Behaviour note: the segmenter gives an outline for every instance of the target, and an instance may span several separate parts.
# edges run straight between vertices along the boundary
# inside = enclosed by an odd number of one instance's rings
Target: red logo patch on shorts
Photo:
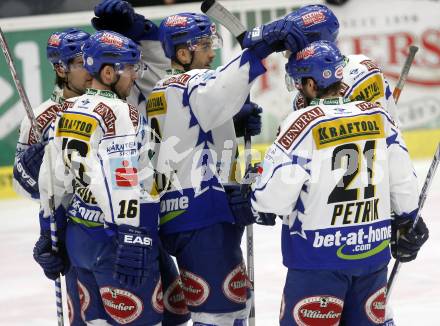
[[[383,287],[371,295],[367,300],[365,304],[365,311],[368,317],[373,323],[380,324],[384,323],[385,319],[386,296],[386,287]]]
[[[186,304],[184,292],[181,279],[178,276],[169,286],[166,290],[164,294],[164,305],[166,309],[174,314],[183,315],[189,312]]]
[[[70,297],[68,293],[67,296],[67,301],[68,313],[69,323],[71,324],[73,323],[74,315],[74,311],[72,302]]]
[[[80,305],[81,315],[82,320],[84,321],[86,320],[85,316],[85,312],[89,306],[90,302],[90,296],[89,292],[85,286],[79,281],[77,281],[78,292],[79,296]]]
[[[159,279],[154,290],[151,301],[153,309],[157,312],[159,313],[163,313],[164,308],[163,301],[163,297],[162,284],[161,279]]]
[[[239,303],[245,303],[247,299],[247,278],[246,273],[245,266],[242,262],[232,270],[226,277],[223,283],[223,292],[227,298],[234,302]]]
[[[182,286],[184,293],[187,305],[190,306],[198,306],[204,303],[208,297],[210,292],[209,286],[207,282],[199,276],[195,274],[185,270],[181,269],[180,272],[182,282]]]
[[[128,291],[121,289],[110,287],[100,287],[100,292],[104,307],[107,313],[116,321],[121,324],[127,324],[137,319],[141,314],[143,310],[143,304],[140,298]]]
[[[338,325],[341,317],[343,306],[343,300],[332,296],[326,296],[313,296],[304,298],[295,305],[292,312],[294,319],[298,325],[303,326],[319,325],[320,326],[329,326]]]

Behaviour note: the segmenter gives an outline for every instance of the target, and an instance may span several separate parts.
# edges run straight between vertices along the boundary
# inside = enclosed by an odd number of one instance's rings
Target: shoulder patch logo
[[[105,136],[114,136],[116,132],[115,127],[116,116],[110,107],[101,102],[93,109],[93,112],[97,113],[102,118],[107,130],[106,131]]]
[[[139,113],[137,109],[133,106],[129,104],[128,103],[129,109],[129,115],[133,125],[135,129],[138,127],[139,121]]]
[[[284,149],[288,150],[295,140],[308,125],[313,121],[320,117],[324,116],[324,112],[318,107],[308,110],[299,116],[290,126],[281,137],[277,141]]]
[[[176,75],[178,76],[173,76],[163,82],[163,86],[167,86],[171,84],[178,84],[184,86],[186,85],[191,76],[188,74],[182,73],[184,74]]]

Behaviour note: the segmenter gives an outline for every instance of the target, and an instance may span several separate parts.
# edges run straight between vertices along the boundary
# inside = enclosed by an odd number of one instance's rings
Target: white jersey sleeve
[[[221,125],[238,113],[249,94],[254,78],[265,71],[265,69],[260,60],[250,50],[245,50],[225,65],[217,68],[216,70],[200,70],[188,80],[187,94],[184,94],[184,106],[188,101],[192,111],[197,119],[201,127],[205,132],[215,128]]]

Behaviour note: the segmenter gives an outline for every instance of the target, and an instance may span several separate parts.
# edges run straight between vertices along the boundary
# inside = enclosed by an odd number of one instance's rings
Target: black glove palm
[[[413,219],[400,219],[397,217],[392,222],[392,228],[391,251],[394,258],[399,260],[402,262],[408,262],[414,260],[423,244],[426,242],[429,237],[429,231],[421,216],[414,227],[412,229]]]

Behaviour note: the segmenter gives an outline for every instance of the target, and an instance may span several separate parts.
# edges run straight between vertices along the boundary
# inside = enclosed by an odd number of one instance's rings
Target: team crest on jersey
[[[146,104],[148,116],[161,115],[166,113],[167,111],[167,103],[166,99],[165,94],[164,92],[152,92],[150,96],[147,101],[147,106]]]
[[[301,17],[303,21],[304,26],[307,27],[323,22],[326,20],[325,14],[321,11],[314,11],[316,12],[311,12],[306,14]]]
[[[90,295],[88,290],[81,282],[77,280],[78,293],[79,297],[80,305],[81,317],[84,322],[86,320],[85,313],[88,308],[90,304]]]
[[[189,313],[185,299],[184,291],[182,286],[182,282],[179,276],[169,285],[164,294],[164,305],[166,309],[174,314],[183,315]]]
[[[307,326],[312,325],[329,326],[338,325],[342,314],[343,304],[343,300],[332,296],[310,296],[312,297],[307,297],[298,302],[294,307],[292,313],[294,319],[299,326]]]
[[[113,188],[118,189],[129,189],[139,184],[138,177],[138,167],[137,162],[132,160],[128,157],[121,158],[111,158],[109,159],[111,171],[114,171],[112,181]]]
[[[245,263],[241,263],[232,270],[226,277],[223,283],[223,292],[228,299],[234,302],[239,303],[245,303],[247,299],[247,281],[246,270],[244,264]]]
[[[320,117],[324,116],[324,112],[318,107],[316,107],[302,113],[290,126],[278,140],[277,142],[285,149],[289,149],[295,140],[308,125],[313,121]]]
[[[353,139],[359,140],[364,139],[371,139],[384,138],[384,131],[383,122],[380,114],[374,114],[374,115],[343,118],[322,122],[313,129],[313,138],[318,149],[321,149],[353,141]]]
[[[367,300],[365,304],[365,311],[368,317],[372,322],[376,324],[380,324],[384,323],[385,319],[386,297],[386,287],[383,287],[371,295]]]
[[[68,293],[67,294],[67,302],[68,312],[69,324],[72,324],[74,319],[74,310],[73,306],[72,301]]]
[[[115,127],[116,116],[113,111],[110,107],[101,102],[93,109],[93,112],[97,113],[102,119],[106,127],[105,137],[106,136],[114,136],[116,132]]]
[[[188,18],[184,16],[178,15],[172,15],[167,18],[165,22],[165,26],[172,27],[184,27],[188,25]]]
[[[116,321],[120,324],[127,324],[137,319],[142,313],[144,308],[141,299],[132,293],[126,290],[121,289],[112,287],[100,287],[100,292],[105,311]]]
[[[184,293],[187,305],[190,306],[199,306],[205,302],[208,297],[210,293],[210,289],[208,283],[204,279],[197,275],[186,270],[180,269],[180,273],[182,282],[182,286]]]
[[[349,99],[356,100],[361,100],[371,102],[377,102],[385,96],[382,77],[380,73],[378,73],[371,76],[358,85],[352,92]]]
[[[163,313],[164,309],[163,294],[162,283],[160,277],[155,287],[151,300],[152,306],[154,310],[158,313]]]

